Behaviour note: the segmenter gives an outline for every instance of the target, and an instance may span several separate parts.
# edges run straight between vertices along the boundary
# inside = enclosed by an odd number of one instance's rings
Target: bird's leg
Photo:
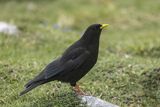
[[[79,85],[76,84],[73,88],[73,89],[77,95],[85,95],[85,93],[80,89]]]

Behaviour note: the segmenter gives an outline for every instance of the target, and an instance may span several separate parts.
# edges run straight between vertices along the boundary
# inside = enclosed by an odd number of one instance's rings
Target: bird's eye
[[[95,27],[98,29],[100,29],[100,26]]]

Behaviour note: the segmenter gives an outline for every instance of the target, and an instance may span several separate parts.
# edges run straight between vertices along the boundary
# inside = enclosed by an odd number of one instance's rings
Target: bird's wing
[[[72,52],[67,54],[63,56],[62,57],[59,61],[60,62],[54,63],[54,62],[49,64],[45,69],[45,79],[51,78],[51,77],[55,76],[55,75],[60,73],[63,72],[67,72],[72,70],[78,67],[84,63],[88,57],[90,53],[89,52],[89,51],[83,49],[83,52],[82,49],[76,49],[76,51],[72,51]]]
[[[59,60],[61,59],[59,59],[54,61],[50,63],[49,63],[43,71],[45,78],[46,79],[47,79],[55,75],[63,70],[63,67],[61,65]]]
[[[63,54],[61,60],[60,58],[61,63],[65,63],[67,61],[72,59],[73,60],[80,56],[80,55],[86,51],[87,51],[85,48],[79,47],[80,48],[76,48],[72,50],[68,50]]]

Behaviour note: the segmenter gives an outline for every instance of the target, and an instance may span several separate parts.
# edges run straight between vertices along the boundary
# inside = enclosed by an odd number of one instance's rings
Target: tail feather
[[[34,80],[30,80],[27,84],[26,83],[24,87],[27,88],[32,84],[34,83]]]
[[[20,93],[20,97],[21,96],[25,94],[38,86],[44,83],[44,81],[37,81],[39,82],[34,82],[27,85],[28,86],[24,85],[27,87]]]
[[[33,79],[28,82],[25,86],[26,88],[33,84],[34,83],[38,83],[36,82],[43,81],[44,80],[44,76],[43,72],[41,73]]]

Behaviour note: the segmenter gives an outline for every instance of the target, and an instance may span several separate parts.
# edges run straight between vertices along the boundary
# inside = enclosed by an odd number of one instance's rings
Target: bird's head
[[[99,37],[101,33],[102,29],[106,28],[110,25],[108,24],[93,24],[89,26],[86,30],[84,34],[84,38],[88,38]]]
[[[109,24],[93,24],[89,26],[87,30],[95,30],[96,31],[101,30],[109,26]]]
[[[91,25],[87,28],[86,33],[93,34],[95,35],[96,34],[101,32],[102,30],[103,29],[108,27],[110,25],[108,24],[93,24]]]

